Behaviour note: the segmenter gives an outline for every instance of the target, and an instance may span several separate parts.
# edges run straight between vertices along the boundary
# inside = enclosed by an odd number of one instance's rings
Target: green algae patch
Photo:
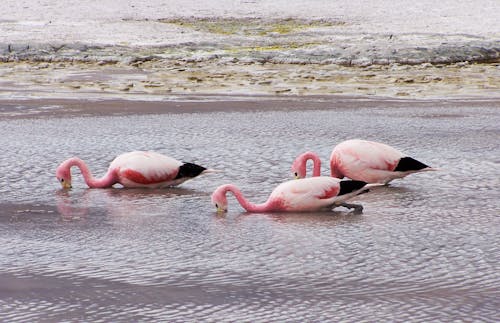
[[[328,20],[323,19],[319,20],[310,20],[290,18],[269,20],[258,18],[170,18],[168,19],[159,19],[158,21],[164,23],[168,23],[198,31],[222,35],[230,35],[235,34],[247,36],[263,36],[274,33],[279,34],[289,34],[311,28],[317,28],[330,27],[344,25],[345,23],[340,21]]]
[[[318,42],[298,43],[292,42],[290,43],[286,43],[269,45],[261,46],[252,46],[230,47],[224,48],[224,52],[229,54],[233,54],[253,52],[263,52],[280,51],[284,51],[311,47],[316,46],[322,44]]]

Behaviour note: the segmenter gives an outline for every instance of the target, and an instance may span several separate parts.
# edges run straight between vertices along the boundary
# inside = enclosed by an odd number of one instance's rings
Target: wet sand
[[[352,110],[368,108],[408,108],[417,107],[421,108],[452,107],[498,107],[500,101],[496,98],[480,98],[458,99],[454,98],[442,99],[403,99],[376,97],[336,96],[277,96],[263,95],[259,96],[203,95],[180,95],[173,100],[149,101],[103,98],[98,100],[70,99],[0,99],[0,118],[6,120],[10,119],[83,117],[169,114],[181,114],[227,112],[287,111],[328,110]]]

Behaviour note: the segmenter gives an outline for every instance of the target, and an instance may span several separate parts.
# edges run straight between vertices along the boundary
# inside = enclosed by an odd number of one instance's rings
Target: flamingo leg
[[[345,202],[338,205],[349,209],[353,209],[351,213],[358,214],[362,213],[363,209],[363,206],[361,204],[357,204],[345,203]]]

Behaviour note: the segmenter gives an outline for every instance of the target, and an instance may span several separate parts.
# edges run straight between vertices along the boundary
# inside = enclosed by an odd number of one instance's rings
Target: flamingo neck
[[[79,168],[86,183],[90,188],[103,188],[110,187],[117,182],[115,176],[114,172],[109,170],[103,177],[98,179],[94,178],[85,162],[78,158],[74,157],[66,161],[64,166],[69,170],[74,166]]]
[[[331,157],[330,164],[331,176],[337,178],[343,178],[344,176],[341,170],[340,171],[341,164],[338,154],[333,154]]]
[[[313,176],[315,177],[320,176],[321,170],[320,172],[321,166],[321,161],[319,157],[316,153],[312,152],[306,152],[301,156],[302,160],[301,164],[303,165],[304,169],[305,169],[308,160],[312,160],[313,162]]]
[[[224,189],[225,193],[230,192],[234,195],[240,204],[246,211],[251,212],[262,212],[269,211],[269,201],[266,202],[261,204],[255,204],[250,202],[244,197],[242,193],[236,186],[229,184]]]

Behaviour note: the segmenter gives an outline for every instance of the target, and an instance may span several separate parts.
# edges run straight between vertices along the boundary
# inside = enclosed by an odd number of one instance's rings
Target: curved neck
[[[236,186],[229,184],[224,189],[225,193],[230,192],[232,192],[242,207],[246,210],[250,212],[262,212],[269,211],[269,201],[266,202],[261,204],[255,204],[250,202],[244,197],[242,193]]]
[[[330,162],[330,168],[331,176],[337,178],[343,178],[344,176],[340,170],[340,163],[338,159],[338,155],[337,154],[333,154],[331,157]]]
[[[316,177],[321,175],[321,170],[320,172],[321,166],[321,161],[318,155],[313,152],[307,152],[301,155],[303,167],[305,168],[308,160],[312,160],[313,162],[313,176]]]
[[[86,183],[90,188],[103,188],[110,187],[117,182],[114,173],[109,170],[102,178],[98,179],[94,178],[84,161],[78,158],[74,157],[66,161],[64,165],[69,171],[71,167],[75,166],[80,169]]]

